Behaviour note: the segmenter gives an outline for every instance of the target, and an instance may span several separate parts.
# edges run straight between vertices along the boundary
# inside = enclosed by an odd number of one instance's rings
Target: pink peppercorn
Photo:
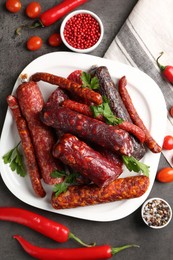
[[[96,44],[99,39],[101,34],[100,27],[100,26],[97,20],[89,14],[85,13],[81,13],[75,15],[68,20],[65,26],[64,31],[64,36],[68,44],[75,48],[80,49],[87,49],[91,47]]]

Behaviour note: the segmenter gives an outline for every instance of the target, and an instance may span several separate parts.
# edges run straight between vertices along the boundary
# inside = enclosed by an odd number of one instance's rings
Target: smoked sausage
[[[79,103],[75,101],[68,99],[66,101],[65,99],[63,103],[62,101],[62,106],[70,108],[70,109],[80,113],[86,115],[90,117],[94,117],[89,105],[85,104]],[[132,134],[142,143],[144,142],[145,138],[145,134],[143,130],[137,126],[132,123],[127,121],[123,121],[122,123],[118,124],[119,128],[120,128]],[[95,117],[95,118],[101,121],[105,122],[105,118],[100,114]]]
[[[23,150],[26,160],[26,165],[33,189],[36,195],[40,197],[44,197],[46,194],[45,190],[44,190],[41,182],[41,178],[35,154],[34,149],[29,131],[26,120],[24,118],[21,113],[19,105],[17,99],[13,96],[11,95],[7,97],[7,101],[8,105],[12,112],[13,116],[15,120],[18,131],[20,137]]]
[[[53,208],[58,209],[62,209],[73,208],[81,206],[87,206],[102,203],[112,202],[120,200],[128,199],[137,198],[143,195],[147,191],[149,184],[149,177],[142,175],[138,176],[134,176],[123,178],[119,178],[115,180],[111,183],[105,187],[99,188],[96,184],[84,185],[79,186],[75,185],[70,186],[66,192],[62,193],[57,197],[54,192],[52,195],[51,202]]]
[[[51,126],[55,128],[60,130],[65,133],[70,133],[75,135],[83,139],[97,144],[101,146],[111,150],[111,151],[130,156],[133,152],[133,147],[129,133],[121,129],[117,126],[112,126],[105,123],[81,114],[71,110],[65,107],[57,107],[46,111],[41,114],[41,119],[46,125]]]
[[[105,96],[108,98],[112,112],[119,118],[123,119],[125,121],[133,123],[128,112],[123,102],[114,82],[113,81],[111,77],[107,67],[105,66],[101,66],[99,67],[93,68],[92,73],[98,78],[100,87],[99,90],[100,94]],[[131,137],[133,145],[134,150],[133,155],[136,159],[140,160],[145,154],[146,150],[143,144],[136,139],[132,134]]]
[[[122,172],[122,168],[114,164],[109,161],[102,155],[98,152],[93,149],[84,142],[79,140],[76,136],[69,134],[64,134],[55,146],[53,150],[53,155],[58,158],[66,165],[70,166],[74,171],[78,172],[85,177],[92,181],[100,187],[106,186],[110,183],[115,179],[119,177]]]
[[[27,82],[20,84],[16,91],[17,96],[20,107],[23,115],[27,122],[30,132],[36,156],[42,177],[45,183],[49,184],[53,184],[61,182],[63,180],[60,178],[52,178],[51,173],[55,170],[61,170],[62,168],[60,162],[53,157],[51,152],[52,148],[56,141],[55,137],[51,129],[42,123],[39,117],[39,112],[43,109],[44,101],[40,90],[36,82]]]

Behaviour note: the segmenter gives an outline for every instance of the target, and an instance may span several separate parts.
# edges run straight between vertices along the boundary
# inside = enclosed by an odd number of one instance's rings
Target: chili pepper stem
[[[120,247],[112,248],[111,247],[112,252],[111,250],[112,255],[114,255],[125,249],[132,247],[141,247],[139,245],[135,245],[131,244],[133,245],[125,245]]]
[[[36,20],[31,24],[26,24],[22,25],[15,30],[15,34],[17,35],[21,35],[21,33],[22,29],[27,28],[33,29],[34,28],[40,27],[44,27],[40,20]]]
[[[73,239],[79,243],[80,244],[86,247],[92,247],[96,245],[96,243],[91,244],[87,244],[83,242],[80,238],[77,237],[72,233],[70,231],[69,235],[69,239]]]
[[[164,70],[166,66],[160,64],[159,61],[160,57],[165,53],[163,52],[161,52],[159,56],[156,60],[157,64],[161,71],[163,71]]]

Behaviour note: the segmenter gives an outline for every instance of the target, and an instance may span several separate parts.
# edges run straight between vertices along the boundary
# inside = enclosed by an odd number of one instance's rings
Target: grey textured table
[[[146,227],[141,218],[140,213],[140,208],[128,217],[115,221],[103,223],[77,219],[70,217],[52,213],[34,208],[24,203],[15,197],[8,189],[0,177],[0,206],[7,206],[20,207],[34,211],[52,219],[61,222],[70,228],[74,233],[87,242],[96,241],[98,245],[107,243],[113,246],[118,246],[129,243],[135,243],[140,245],[140,248],[129,249],[122,252],[113,258],[123,260],[127,259],[134,260],[138,259],[142,260],[146,259],[151,260],[161,260],[165,259],[169,260],[173,259],[172,234],[173,223],[171,222],[164,230],[153,230]],[[6,100],[6,96],[11,93],[14,84],[18,76],[25,66],[33,60],[41,55],[55,51],[68,51],[64,46],[54,49],[49,46],[46,42],[49,35],[57,29],[58,32],[62,19],[58,22],[50,27],[42,29],[35,29],[35,32],[31,31],[24,31],[20,37],[14,37],[14,31],[18,25],[29,21],[24,14],[24,8],[29,1],[23,0],[22,3],[23,7],[20,13],[14,14],[7,12],[4,6],[5,1],[1,1],[0,8],[0,95],[0,129],[2,129],[7,107]],[[125,1],[127,0],[89,0],[82,8],[91,10],[97,13],[103,21],[105,29],[104,37],[100,46],[91,54],[97,56],[102,57],[125,20],[128,16],[137,1],[138,0]],[[14,223],[6,222],[0,222],[0,256],[1,260],[8,259],[32,259],[22,249],[12,237],[12,235],[18,233],[22,235],[30,241],[40,246],[55,247],[55,242],[23,226]],[[172,203],[172,184],[163,184],[156,182],[155,183],[149,197],[159,196],[167,200]],[[42,48],[35,52],[31,52],[27,51],[25,46],[26,40],[32,34],[40,35],[44,40],[44,44]],[[46,1],[40,1],[43,11],[61,1],[52,0]],[[77,247],[76,242],[70,241],[66,243],[58,246],[67,247]],[[163,157],[161,157],[159,168],[167,166],[167,164]]]

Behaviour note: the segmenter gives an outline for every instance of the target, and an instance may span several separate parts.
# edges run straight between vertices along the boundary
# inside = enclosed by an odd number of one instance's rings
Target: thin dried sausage
[[[24,118],[21,113],[19,105],[17,99],[13,96],[11,95],[7,97],[7,101],[8,105],[12,112],[13,116],[15,120],[18,131],[20,137],[23,150],[26,160],[26,165],[33,189],[36,195],[40,197],[44,197],[46,194],[45,190],[44,190],[41,182],[41,178],[38,166],[35,155],[34,149],[30,135],[26,120]]]
[[[133,122],[145,132],[145,137],[146,135],[145,142],[148,147],[153,153],[157,153],[161,152],[161,148],[153,138],[150,134],[148,130],[144,124],[142,120],[138,114],[134,106],[131,98],[126,88],[127,81],[125,76],[123,76],[119,81],[119,91],[122,99],[130,115]]]
[[[102,203],[112,202],[120,200],[128,199],[137,198],[143,195],[147,191],[149,184],[149,177],[140,175],[142,176],[135,176],[123,178],[119,178],[115,180],[111,183],[105,187],[99,188],[96,184],[76,186],[78,185],[69,186],[68,190],[56,197],[54,193],[52,194],[51,203],[54,209],[62,209],[73,208],[81,206],[87,206]]]
[[[102,96],[98,93],[86,87],[83,87],[79,84],[75,82],[59,76],[47,73],[39,72],[37,73],[36,73],[31,76],[31,80],[36,81],[42,81],[40,80],[47,82],[51,84],[58,85],[60,88],[65,89],[74,94],[82,98],[83,99],[88,100],[98,105],[102,103]]]
[[[70,166],[74,170],[92,181],[100,187],[106,186],[110,183],[115,179],[119,177],[122,172],[122,168],[114,164],[109,161],[102,155],[98,152],[93,149],[84,142],[79,140],[76,136],[69,134],[64,134],[55,146],[53,150],[53,155],[58,158],[66,165]]]

